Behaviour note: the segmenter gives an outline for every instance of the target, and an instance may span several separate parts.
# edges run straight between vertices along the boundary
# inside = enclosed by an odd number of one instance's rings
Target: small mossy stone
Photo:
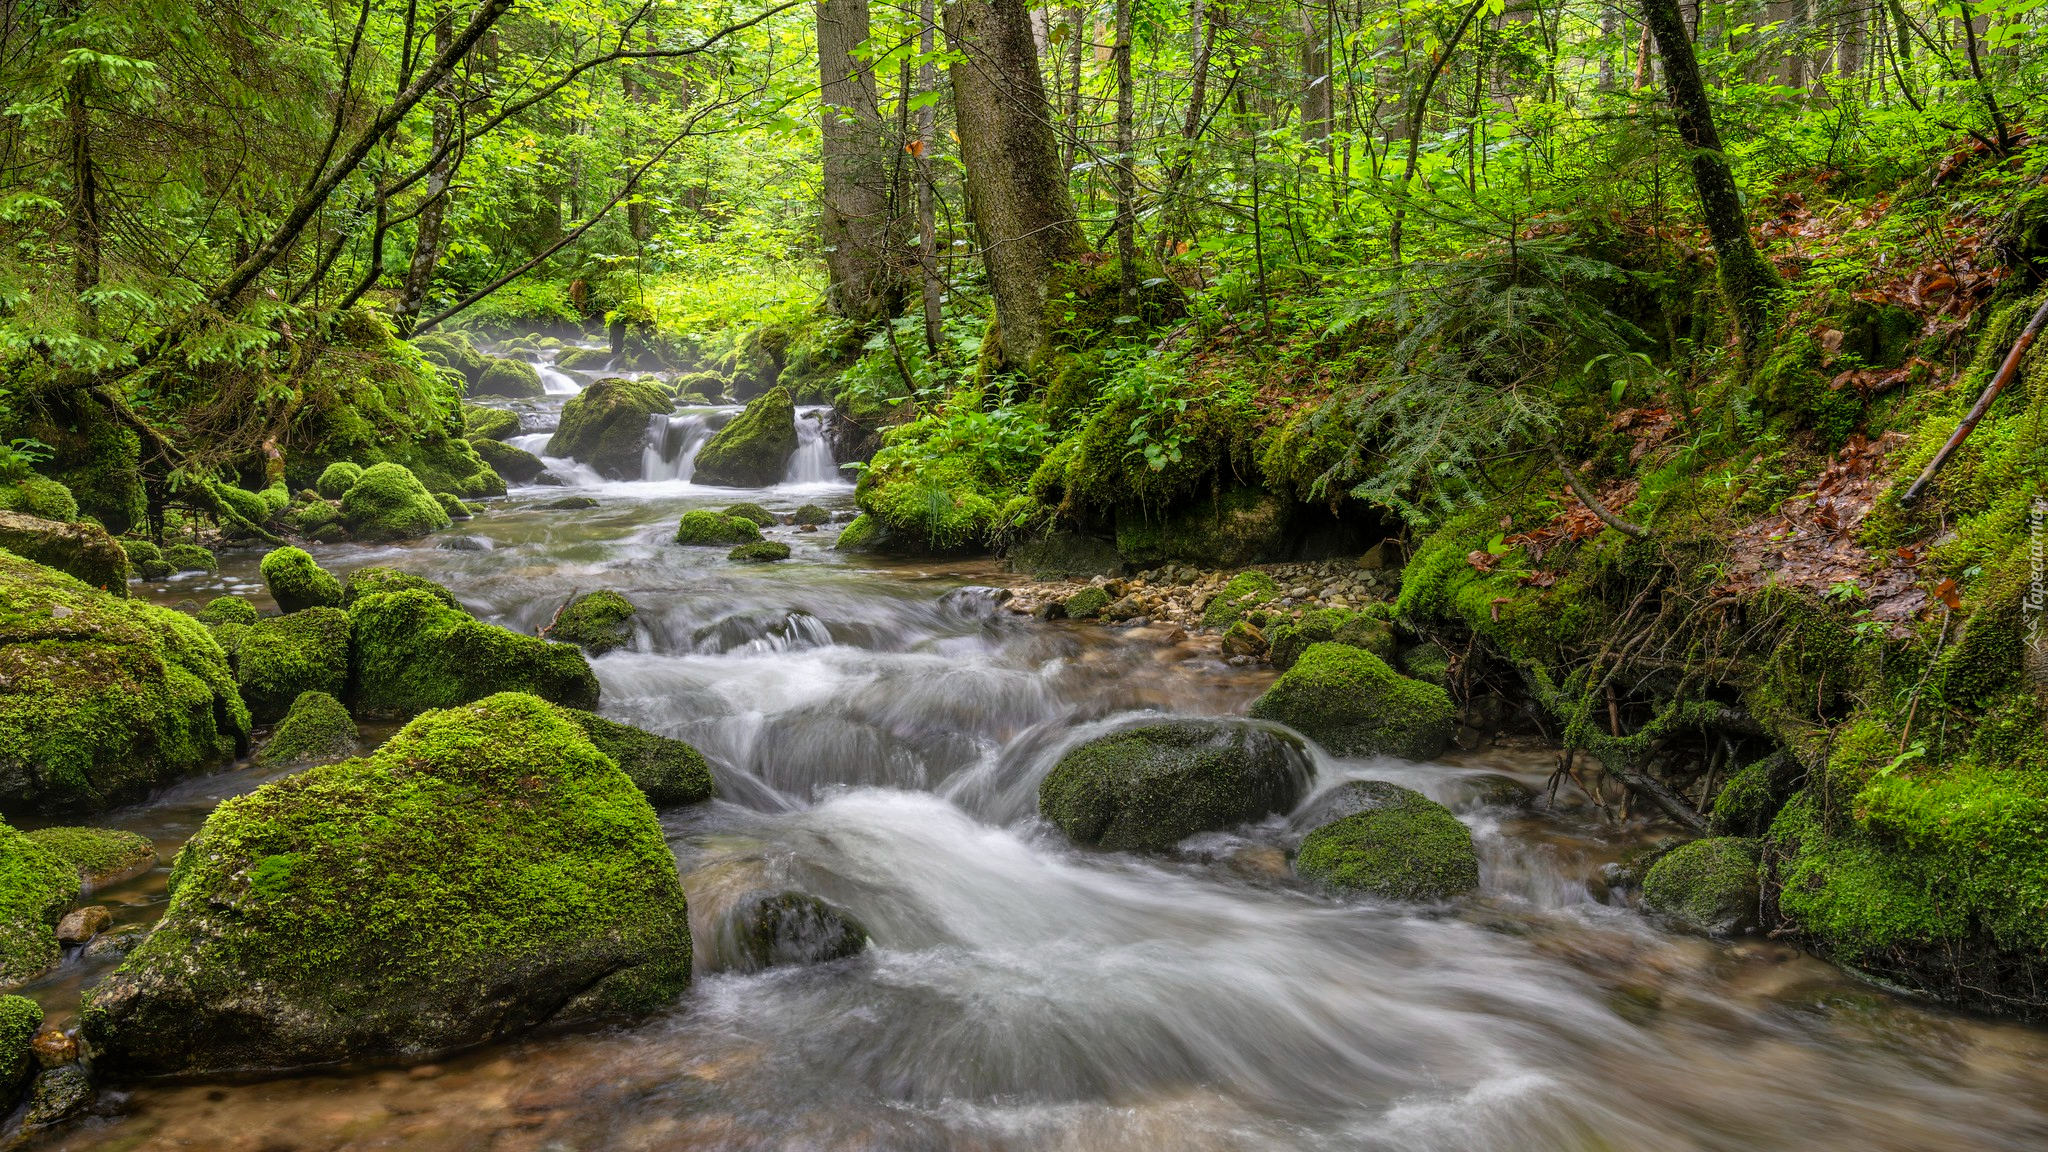
[[[156,931],[88,995],[80,1024],[98,1067],[129,1074],[296,1068],[354,1059],[416,1060],[555,1023],[650,1011],[672,1002],[690,984],[691,946],[684,890],[655,812],[629,778],[560,710],[524,694],[506,694],[416,718],[370,757],[305,770],[222,803],[178,856],[168,905]]]
[[[861,552],[878,550],[886,544],[891,534],[879,518],[864,511],[847,525],[836,538],[834,546],[835,550],[850,552]]]
[[[595,498],[579,495],[558,498],[533,505],[534,509],[545,510],[574,511],[598,507],[599,503]]]
[[[163,552],[163,560],[178,572],[214,572],[218,570],[218,562],[213,552],[201,546],[188,543],[183,543],[166,547]]]
[[[610,590],[601,590],[575,596],[562,610],[544,632],[546,639],[577,645],[593,655],[599,655],[631,643],[633,633],[632,622],[637,610],[635,605],[622,594]]]
[[[654,805],[665,807],[698,803],[712,798],[715,783],[707,760],[692,746],[684,742],[604,719],[586,711],[565,710],[600,751],[613,758]]]
[[[320,691],[307,691],[298,696],[256,758],[263,764],[308,764],[342,759],[355,753],[359,733],[354,721],[335,695]]]
[[[451,520],[468,518],[470,513],[468,506],[458,497],[450,493],[433,493],[435,499]]]
[[[87,1069],[80,1063],[68,1063],[56,1067],[41,1069],[33,1083],[21,1122],[21,1132],[32,1133],[57,1126],[83,1113],[92,1106],[96,1098],[96,1092]]]
[[[1265,634],[1249,621],[1241,619],[1230,625],[1220,640],[1220,650],[1225,657],[1263,658],[1271,645]]]
[[[510,483],[527,484],[534,482],[546,468],[545,462],[531,453],[512,445],[489,439],[471,440],[472,448],[495,471]]]
[[[364,470],[357,464],[347,461],[338,461],[328,465],[321,473],[315,485],[316,490],[321,497],[328,500],[340,500],[354,484],[360,480]]]
[[[525,361],[507,358],[492,357],[470,385],[471,394],[515,398],[535,398],[544,395],[544,387],[536,368]]]
[[[381,592],[410,591],[422,591],[431,595],[448,607],[462,611],[466,611],[451,591],[439,584],[420,576],[397,569],[384,566],[373,566],[359,569],[352,573],[344,587],[340,606],[345,610],[351,608],[361,598]]]
[[[41,1029],[45,1016],[41,1006],[29,998],[12,994],[0,996],[0,1108],[10,1112],[19,1101],[38,1065],[30,1042]]]
[[[356,599],[348,610],[355,667],[355,708],[371,715],[409,715],[429,709],[451,707],[501,692],[527,692],[563,706],[588,710],[596,706],[600,687],[582,652],[573,645],[553,643],[478,621],[424,589],[379,592]]]
[[[346,534],[340,502],[322,499],[306,503],[288,512],[285,518],[287,524],[295,531],[317,541],[321,540],[323,535],[330,532]]]
[[[154,866],[157,856],[154,844],[147,838],[131,831],[83,826],[58,826],[38,829],[26,834],[29,839],[76,869],[84,894],[139,874]]]
[[[1377,780],[1350,780],[1327,789],[1312,798],[1290,817],[1290,824],[1298,830],[1310,830],[1360,813],[1407,804],[1417,792],[1389,782]]]
[[[789,559],[792,550],[788,544],[778,541],[758,541],[737,546],[728,553],[728,559],[736,562],[759,563],[775,562]]]
[[[752,521],[702,509],[686,512],[680,519],[675,537],[676,543],[688,545],[721,545],[753,543],[761,540],[760,528]]]
[[[210,600],[194,617],[198,622],[210,626],[229,624],[253,625],[259,620],[260,614],[254,604],[241,596],[227,595]]]
[[[1760,841],[1741,837],[1717,837],[1692,841],[1666,853],[1651,866],[1643,880],[1643,904],[1695,931],[1726,936],[1757,925],[1760,890]]]
[[[127,597],[130,568],[128,553],[96,523],[68,523],[0,510],[0,548],[68,574],[89,585],[119,597]]]
[[[522,426],[518,415],[503,408],[464,403],[461,407],[464,438],[480,450],[484,442],[497,442],[519,433]]]
[[[1092,586],[1083,589],[1066,598],[1063,603],[1067,617],[1076,620],[1085,620],[1094,619],[1110,606],[1112,599],[1104,589]]]
[[[792,514],[791,523],[797,525],[823,526],[832,520],[831,511],[819,505],[808,503],[798,507]]]
[[[339,696],[346,691],[350,668],[350,618],[340,608],[313,607],[282,616],[259,620],[239,642],[235,665],[242,696],[255,722],[266,723],[282,719],[303,692],[321,692]]]
[[[1455,730],[1456,710],[1447,693],[1439,687],[1402,677],[1369,651],[1333,643],[1315,643],[1250,707],[1251,716],[1290,725],[1339,756],[1390,755],[1418,761],[1434,758],[1448,746]]]
[[[1194,833],[1225,829],[1294,807],[1311,772],[1307,754],[1293,738],[1245,721],[1180,720],[1128,729],[1086,742],[1065,754],[1039,785],[1040,813],[1078,843],[1116,850],[1166,850]]]
[[[71,490],[60,482],[31,472],[20,480],[10,483],[0,483],[0,510],[12,511],[39,518],[65,522],[77,520],[80,509]]]
[[[756,971],[770,967],[818,964],[853,956],[866,947],[869,938],[866,929],[850,915],[816,896],[794,891],[758,891],[741,896],[728,915],[727,926],[731,965],[741,971]]]
[[[767,487],[783,478],[790,457],[798,448],[794,403],[788,390],[777,387],[749,402],[744,410],[707,442],[696,456],[694,478],[700,483],[747,487]]]
[[[1369,791],[1355,793],[1355,802],[1371,805],[1315,828],[1303,840],[1294,863],[1297,874],[1341,889],[1396,900],[1442,901],[1472,891],[1479,885],[1478,861],[1469,830],[1448,809],[1411,790],[1383,784]]]
[[[153,562],[162,563],[162,551],[157,545],[150,541],[142,539],[122,539],[117,542],[127,556],[131,565],[137,567],[145,563]]]
[[[1337,643],[1370,651],[1384,661],[1392,663],[1395,653],[1392,625],[1387,621],[1360,612],[1344,609],[1327,608],[1305,611],[1300,618],[1283,620],[1268,630],[1271,663],[1283,670],[1291,668],[1311,644],[1326,642]]]
[[[744,502],[731,505],[721,510],[723,515],[746,519],[763,528],[772,527],[780,523],[776,516],[758,504]]]
[[[284,613],[291,614],[307,608],[338,606],[342,593],[342,582],[319,566],[310,554],[296,547],[284,547],[265,554],[259,567],[273,598]]]
[[[656,379],[630,380],[613,377],[599,380],[565,403],[559,423],[545,450],[547,456],[572,458],[613,479],[639,480],[651,416],[671,412],[674,400]]]
[[[415,538],[449,527],[452,520],[415,474],[403,465],[388,462],[371,466],[341,499],[343,519],[351,535],[366,541],[388,541]]]
[[[1254,570],[1237,573],[1205,607],[1202,622],[1204,626],[1225,628],[1242,618],[1253,609],[1280,595],[1280,590],[1271,577],[1263,572]]]
[[[5,669],[6,690],[0,693],[0,806],[12,812],[95,809],[144,792],[232,754],[246,738],[250,723],[223,651],[204,625],[178,611],[97,591],[71,577],[0,550],[0,669]]]

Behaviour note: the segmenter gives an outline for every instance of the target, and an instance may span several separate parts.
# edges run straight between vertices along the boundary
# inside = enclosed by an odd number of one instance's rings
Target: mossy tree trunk
[[[1656,40],[1678,133],[1690,151],[1694,184],[1716,254],[1722,290],[1739,326],[1746,365],[1754,368],[1756,348],[1769,321],[1773,297],[1780,285],[1779,277],[1753,244],[1732,170],[1723,151],[1693,47],[1678,0],[1642,0],[1646,26]]]
[[[822,189],[821,238],[831,283],[831,304],[836,313],[864,323],[894,315],[901,302],[901,286],[890,261],[892,202],[888,141],[879,109],[876,84],[869,62],[852,55],[871,35],[868,0],[822,0],[815,5],[822,108]]]
[[[1047,289],[1059,262],[1081,251],[1083,242],[1058,157],[1048,100],[1039,70],[1030,15],[1022,0],[960,0],[946,9],[948,43],[965,58],[950,67],[966,186],[995,303],[1000,334],[993,362],[1000,368],[1026,369],[1047,348],[1051,335],[1044,315]]]
[[[432,120],[432,147],[437,158],[429,174],[425,202],[418,217],[415,247],[394,313],[399,334],[409,335],[417,323],[432,283],[443,246],[443,226],[448,190],[457,160],[450,145],[455,126],[453,76],[445,78],[437,91]],[[437,52],[445,52],[452,33],[452,13],[445,5],[436,7],[433,33]]]

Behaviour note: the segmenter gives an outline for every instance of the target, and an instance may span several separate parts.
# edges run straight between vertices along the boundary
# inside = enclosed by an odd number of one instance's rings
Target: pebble
[[[61,919],[56,930],[56,936],[60,942],[69,944],[85,942],[112,925],[112,914],[106,906],[94,905],[72,910]]]
[[[52,1028],[42,1031],[31,1040],[31,1048],[39,1064],[45,1068],[52,1068],[75,1062],[79,1056],[79,1049],[76,1039],[60,1030]]]

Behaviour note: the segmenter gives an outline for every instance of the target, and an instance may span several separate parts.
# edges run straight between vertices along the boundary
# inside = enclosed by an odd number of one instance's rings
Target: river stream
[[[1880,990],[1776,942],[1682,937],[1594,897],[1599,869],[1656,829],[1619,830],[1568,792],[1554,805],[1531,800],[1553,762],[1542,747],[1491,746],[1433,764],[1317,758],[1317,788],[1358,777],[1393,779],[1449,803],[1472,828],[1482,853],[1482,894],[1442,909],[1334,899],[1292,880],[1285,859],[1301,833],[1282,817],[1154,857],[1077,850],[1035,817],[1035,785],[1065,748],[1139,714],[1238,715],[1271,679],[1158,629],[1041,623],[1004,612],[988,588],[1008,579],[986,561],[884,563],[830,551],[838,527],[767,530],[794,548],[790,562],[751,566],[669,541],[682,511],[750,500],[784,513],[805,502],[852,509],[814,411],[788,482],[755,492],[691,483],[693,451],[734,408],[685,409],[651,431],[642,480],[607,482],[571,461],[550,461],[570,487],[524,488],[449,532],[405,545],[314,548],[332,571],[390,564],[447,584],[478,616],[533,632],[574,592],[617,588],[641,607],[633,647],[594,660],[606,715],[693,742],[715,763],[720,799],[662,816],[691,900],[699,970],[692,992],[655,1018],[591,1030],[544,1033],[429,1064],[244,1082],[142,1083],[103,1093],[101,1114],[43,1139],[55,1149],[186,1148],[282,1152],[358,1149],[593,1151],[602,1149],[1061,1150],[1812,1150],[2038,1149],[2048,1145],[2048,1032],[1944,1012]],[[845,907],[871,931],[869,951],[828,965],[741,974],[724,965],[713,920],[740,891],[798,887]],[[167,861],[216,803],[274,776],[248,765],[192,781],[99,821],[152,836]],[[223,553],[223,573],[143,589],[166,604],[238,591],[269,608],[251,551]],[[30,989],[62,1024],[106,967],[76,958]],[[165,868],[97,894],[124,924],[147,924],[162,908]],[[548,398],[525,409],[530,450],[576,380],[550,369]],[[595,497],[587,510],[539,509],[567,493]]]

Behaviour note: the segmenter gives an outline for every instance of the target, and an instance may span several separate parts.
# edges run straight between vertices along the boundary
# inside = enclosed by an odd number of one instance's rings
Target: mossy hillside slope
[[[613,479],[639,479],[651,416],[672,411],[673,400],[658,381],[608,378],[597,381],[565,403],[558,426],[545,449],[547,456],[572,458]]]
[[[749,402],[745,409],[703,446],[696,459],[694,477],[698,482],[743,487],[767,487],[783,478],[790,456],[798,449],[794,403],[787,389],[777,387]]]
[[[365,595],[353,600],[348,610],[352,645],[353,699],[358,713],[402,716],[436,708],[450,707],[499,692],[528,692],[563,706],[588,710],[596,707],[600,687],[582,652],[573,645],[553,643],[478,621],[428,590],[415,588]]]
[[[1351,756],[1388,755],[1423,761],[1440,754],[1449,744],[1455,728],[1456,708],[1442,688],[1402,677],[1371,651],[1326,641],[1308,646],[1291,668],[1251,705],[1251,716],[1284,723],[1310,737],[1335,754]]]
[[[88,997],[82,1025],[100,1067],[135,1073],[278,1069],[357,1059],[416,1059],[517,1033],[538,1024],[652,1010],[676,997],[690,981],[691,948],[684,892],[654,812],[631,780],[561,711],[530,695],[505,694],[417,718],[370,757],[309,769],[222,804],[180,854],[173,872],[171,900],[156,931]]]
[[[1115,850],[1165,850],[1197,832],[1225,829],[1291,808],[1300,796],[1310,771],[1306,754],[1292,738],[1246,722],[1182,720],[1133,728],[1086,742],[1064,755],[1039,785],[1039,811],[1078,843]]]
[[[0,695],[0,809],[49,811],[102,808],[234,754],[247,739],[250,721],[224,655],[205,626],[180,613],[96,591],[66,575],[0,551],[0,679],[9,689]]]

